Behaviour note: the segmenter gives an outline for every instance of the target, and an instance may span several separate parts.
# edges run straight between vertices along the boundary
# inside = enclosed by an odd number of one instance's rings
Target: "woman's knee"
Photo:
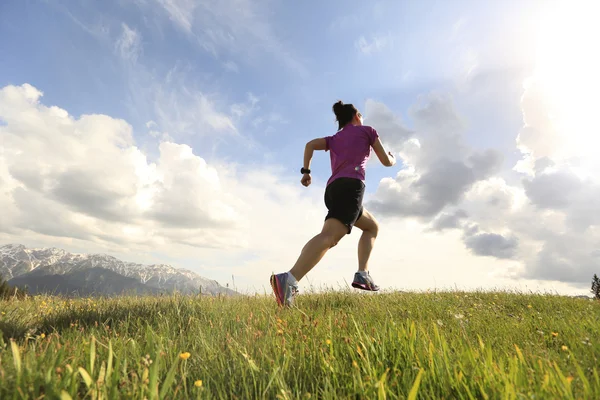
[[[372,221],[372,222],[369,227],[365,231],[375,238],[376,238],[379,232],[379,225],[376,221]]]
[[[321,236],[323,241],[327,246],[329,248],[335,247],[338,243],[340,239],[335,234],[326,232],[324,232],[319,235]]]
[[[379,225],[376,219],[365,209],[362,215],[355,224],[357,228],[361,229],[365,233],[370,235],[376,238],[379,232]]]

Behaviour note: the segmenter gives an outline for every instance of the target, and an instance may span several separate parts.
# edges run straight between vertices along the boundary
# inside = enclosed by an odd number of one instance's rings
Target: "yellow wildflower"
[[[46,336],[43,332],[40,336],[43,340]]]
[[[282,329],[278,329],[277,332],[278,334],[282,335],[283,334],[283,330]]]
[[[188,352],[184,352],[180,354],[180,358],[184,360],[186,360],[192,355]]]
[[[573,381],[574,377],[573,376],[569,376],[566,378],[569,383],[571,383]]]
[[[529,303],[527,307],[529,308],[532,308],[532,305],[530,304]]]
[[[197,387],[201,387],[203,383],[202,380],[196,380],[194,383],[195,386]]]
[[[331,343],[332,343],[330,339],[327,339],[326,342],[327,345],[331,345]]]
[[[553,332],[550,334],[554,337],[557,337],[558,336],[558,332]]]
[[[565,345],[564,345],[560,348],[564,351],[567,351],[568,349],[569,348]]]

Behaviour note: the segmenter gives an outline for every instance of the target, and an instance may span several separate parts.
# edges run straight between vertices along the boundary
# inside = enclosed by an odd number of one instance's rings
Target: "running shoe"
[[[270,280],[271,286],[275,295],[277,302],[279,306],[291,306],[293,303],[294,297],[297,293],[298,289],[297,285],[293,285],[289,283],[288,277],[288,273],[284,272],[276,275],[272,273]]]
[[[379,291],[379,286],[375,284],[368,271],[366,275],[363,275],[358,272],[355,272],[354,279],[352,283],[352,287],[363,290],[370,291]]]

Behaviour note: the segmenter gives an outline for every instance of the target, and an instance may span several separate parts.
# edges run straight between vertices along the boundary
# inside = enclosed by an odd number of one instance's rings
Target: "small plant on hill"
[[[19,298],[19,299],[24,297],[26,293],[22,290],[15,287],[10,286],[7,281],[0,277],[0,300],[7,300],[15,298]]]
[[[595,273],[592,280],[591,292],[593,293],[596,300],[600,300],[600,279]]]

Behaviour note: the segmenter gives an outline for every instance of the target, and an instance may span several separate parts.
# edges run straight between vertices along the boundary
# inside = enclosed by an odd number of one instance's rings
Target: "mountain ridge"
[[[147,286],[149,292],[157,291],[162,292],[168,292],[178,291],[185,294],[200,293],[212,295],[221,294],[236,295],[236,292],[219,284],[216,280],[209,279],[187,269],[177,268],[167,264],[153,264],[147,265],[123,261],[106,253],[71,253],[57,247],[43,248],[28,248],[21,244],[7,244],[0,247],[0,276],[9,281],[13,280],[17,282],[38,281],[41,276],[69,276],[81,271],[88,271],[94,268],[106,269],[126,278],[131,278],[140,283]]]
[[[26,274],[16,277],[8,281],[9,285],[17,287],[27,287],[27,292],[32,295],[43,293],[55,295],[80,296],[138,294],[136,295],[159,294],[158,290],[140,283],[133,278],[124,277],[117,273],[107,269],[99,267],[94,267],[86,270],[81,270],[61,275],[56,274],[50,275],[43,275],[33,276]]]

